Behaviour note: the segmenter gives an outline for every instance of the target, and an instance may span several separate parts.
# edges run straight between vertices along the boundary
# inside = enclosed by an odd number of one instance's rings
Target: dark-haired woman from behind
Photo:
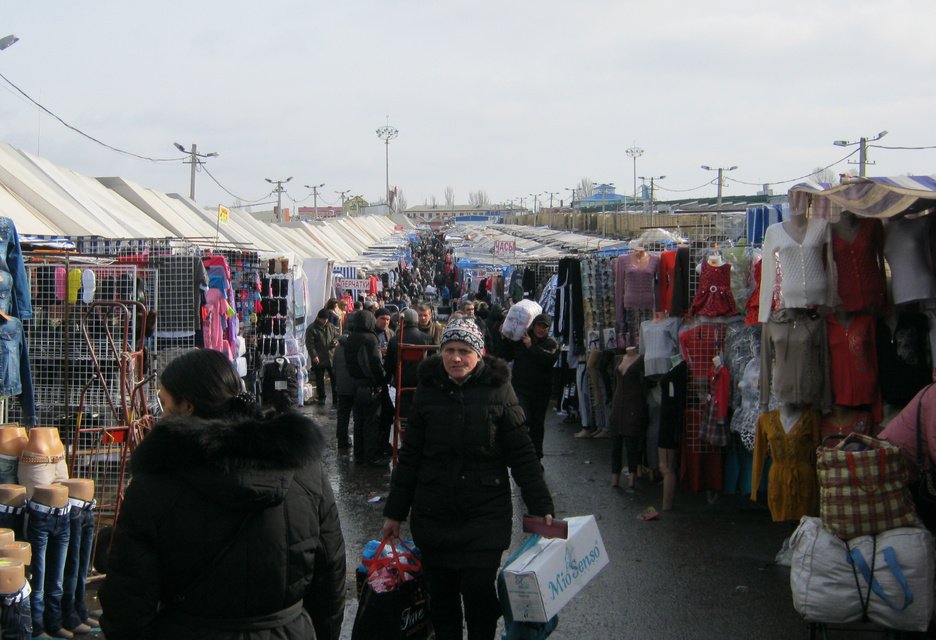
[[[310,419],[292,412],[269,417],[260,413],[251,397],[244,395],[235,369],[222,353],[196,349],[174,359],[161,374],[159,394],[164,414],[131,457],[132,478],[117,523],[105,581],[100,594],[103,609],[102,626],[108,639],[338,639],[343,618],[345,582],[345,550],[335,501],[321,457],[325,442],[319,428]]]

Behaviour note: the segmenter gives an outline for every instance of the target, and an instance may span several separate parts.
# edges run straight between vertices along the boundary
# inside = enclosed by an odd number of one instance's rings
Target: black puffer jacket
[[[351,376],[359,381],[368,381],[375,386],[380,386],[384,381],[383,362],[377,337],[375,333],[376,319],[372,313],[362,310],[353,314],[351,322],[349,338],[345,346],[345,360],[346,366]]]
[[[532,341],[530,347],[526,347],[522,341],[513,341],[503,338],[501,346],[503,357],[514,362],[512,372],[512,384],[517,393],[525,396],[540,397],[548,394],[552,384],[553,368],[559,355],[559,348],[556,340],[549,336],[540,340],[535,337],[532,326],[526,331]],[[551,323],[550,317],[542,314],[535,317],[533,323],[545,321]]]
[[[338,639],[343,618],[346,568],[345,549],[334,495],[320,457],[324,440],[319,428],[309,419],[291,412],[273,418],[214,421],[178,417],[161,420],[133,454],[131,461],[133,476],[117,524],[105,583],[100,594],[103,610],[102,626],[109,640],[184,639]],[[246,620],[281,612],[301,601],[304,610],[274,617],[271,630],[250,629]]]
[[[512,501],[508,469],[521,489],[523,501],[532,515],[554,514],[554,506],[532,443],[524,426],[524,416],[509,382],[510,371],[502,360],[485,358],[463,385],[454,384],[445,371],[440,355],[423,361],[397,468],[391,480],[391,490],[384,511],[386,517],[402,521],[411,515],[411,530],[416,543],[436,566],[463,567],[485,567],[499,564],[502,552],[509,547],[512,527]]]

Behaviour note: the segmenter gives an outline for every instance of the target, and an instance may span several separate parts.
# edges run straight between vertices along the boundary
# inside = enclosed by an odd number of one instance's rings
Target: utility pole
[[[720,167],[714,168],[707,165],[701,165],[701,169],[709,171],[717,171],[717,209],[720,211],[722,204],[722,197],[724,182],[724,173],[730,171],[736,170],[738,167],[734,165],[727,168]]]
[[[265,179],[268,183],[277,185],[274,191],[277,195],[277,204],[274,212],[275,222],[282,222],[281,196],[284,191],[283,184],[287,183],[292,180],[291,176],[284,180],[272,180],[266,177]]]
[[[652,176],[648,178],[641,176],[640,177],[641,180],[649,180],[650,182],[649,208],[650,214],[650,221],[651,227],[654,223],[654,197],[655,181],[665,179],[665,174],[660,176]]]
[[[318,189],[324,187],[324,183],[317,185],[304,185],[306,188],[311,189],[313,193],[314,207],[314,217],[317,221],[318,217],[317,202]]]
[[[866,165],[870,163],[867,158],[867,148],[868,142],[873,142],[879,140],[888,134],[888,130],[883,130],[874,137],[861,137],[858,142],[852,142],[844,140],[837,140],[833,142],[834,145],[844,147],[856,144],[859,144],[859,173],[860,177],[866,177]],[[849,164],[857,164],[850,161]],[[870,164],[874,164],[872,161]]]
[[[197,145],[193,142],[189,151],[185,147],[176,142],[174,144],[175,148],[184,153],[189,154],[189,159],[182,162],[191,164],[190,183],[190,199],[195,201],[195,183],[196,169],[197,165],[203,162],[200,158],[218,157],[220,155],[216,152],[212,152],[207,154],[201,154],[197,153]]]
[[[553,207],[553,196],[558,195],[559,195],[559,192],[548,192],[548,191],[544,193],[549,196],[549,206],[551,210]]]
[[[634,192],[633,194],[635,206],[637,202],[637,195],[636,182],[637,178],[636,169],[636,159],[644,154],[644,149],[637,147],[635,143],[631,148],[626,149],[625,152],[633,161],[633,186]]]

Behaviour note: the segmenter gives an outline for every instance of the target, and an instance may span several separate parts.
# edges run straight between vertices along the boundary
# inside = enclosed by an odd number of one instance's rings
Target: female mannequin
[[[780,406],[779,413],[780,421],[785,432],[789,433],[791,429],[795,426],[802,414],[802,410],[797,404],[785,403]]]
[[[656,307],[657,288],[655,282],[659,260],[659,256],[646,251],[641,247],[633,247],[630,253],[619,256],[615,262],[615,299],[619,317],[616,321],[621,322],[623,318],[622,310],[631,309],[644,309],[651,310]]]
[[[768,321],[772,308],[775,278],[780,274],[780,296],[785,309],[804,309],[828,305],[828,281],[824,259],[828,238],[828,223],[821,219],[808,220],[804,215],[795,215],[786,221],[769,226],[765,235],[762,254],[761,284],[759,294],[758,322],[764,323]]]
[[[26,491],[24,486],[13,484],[0,484],[0,526],[9,528],[14,531],[15,537],[19,538],[23,538],[24,511],[27,500]]]
[[[63,627],[61,616],[61,604],[63,593],[64,572],[70,531],[69,518],[68,488],[59,484],[38,484],[33,489],[33,495],[27,507],[28,515],[26,522],[26,540],[31,543],[34,554],[30,585],[32,589],[30,600],[34,636],[41,636],[44,632],[51,636],[71,638],[72,634]]]
[[[26,563],[16,558],[8,557],[0,560],[0,617],[3,621],[2,634],[4,638],[33,638],[29,612],[29,603],[26,593]]]
[[[882,309],[885,303],[886,283],[885,276],[883,228],[880,220],[866,218],[862,219],[847,211],[842,213],[839,221],[832,224],[832,249],[835,267],[838,300],[847,312]]]
[[[623,449],[626,448],[628,468],[628,491],[633,491],[635,487],[637,468],[641,461],[642,447],[642,437],[645,433],[649,418],[643,378],[644,374],[643,359],[636,347],[627,347],[624,356],[618,358],[615,368],[615,387],[612,401],[611,428],[614,435],[611,460],[612,472],[611,487],[619,486],[623,460]]]
[[[60,438],[58,429],[54,427],[34,427],[29,430],[27,443],[20,456],[18,474],[20,484],[26,487],[28,497],[32,498],[34,487],[41,484],[48,484],[69,478],[65,458],[65,448]]]
[[[0,484],[5,483],[12,484],[17,482],[18,459],[26,445],[27,439],[26,429],[15,424],[0,425]]]
[[[94,504],[95,485],[93,480],[73,478],[61,482],[69,491],[68,502],[71,506],[70,515],[70,534],[66,559],[63,585],[62,612],[63,626],[76,634],[85,634],[90,632],[93,627],[98,626],[98,621],[90,617],[85,602],[85,589],[94,537]]]

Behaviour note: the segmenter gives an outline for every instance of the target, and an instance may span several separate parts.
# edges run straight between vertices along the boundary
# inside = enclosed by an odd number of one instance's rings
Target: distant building
[[[500,218],[511,210],[503,205],[455,205],[451,206],[441,205],[421,205],[409,207],[404,214],[411,219],[427,223],[437,222],[442,223],[454,222],[456,218],[460,221],[476,221],[487,220],[492,217]],[[516,212],[520,210],[512,210]]]
[[[298,219],[307,220],[334,218],[343,215],[343,209],[339,206],[330,206],[306,207],[298,207],[297,212]]]

